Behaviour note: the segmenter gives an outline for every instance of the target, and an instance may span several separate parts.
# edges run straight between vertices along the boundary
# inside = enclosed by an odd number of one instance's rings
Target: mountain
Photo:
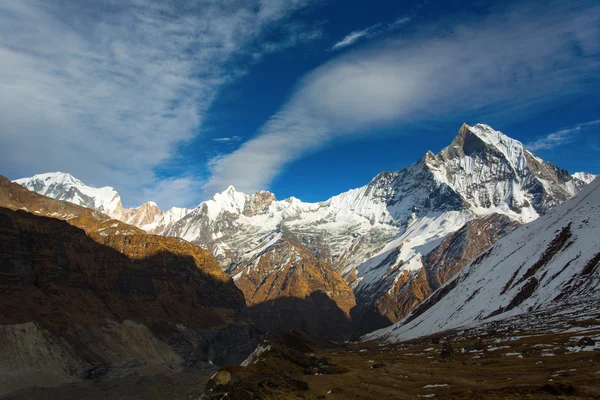
[[[584,172],[577,172],[572,175],[574,178],[579,180],[587,184],[591,183],[596,177],[596,175],[590,173]]]
[[[349,306],[354,329],[359,333],[389,325],[403,318],[417,305],[490,245],[519,225],[532,221],[573,196],[594,176],[583,172],[572,175],[527,151],[521,143],[486,125],[469,126],[464,124],[448,147],[436,154],[428,152],[414,164],[395,172],[382,172],[365,186],[347,191],[322,202],[308,204],[294,197],[278,201],[274,194],[266,191],[250,194],[241,193],[230,187],[193,209],[172,217],[166,224],[153,225],[136,218],[136,226],[152,227],[149,231],[182,238],[210,251],[243,291],[249,307],[292,295],[308,301],[305,311],[312,308],[311,296],[326,292],[342,315],[347,315]],[[282,325],[281,329],[308,326],[311,312],[299,312],[297,320]],[[63,191],[43,189],[50,185],[28,184],[29,180],[18,181],[33,190],[55,196]],[[312,326],[312,334],[322,334],[330,324],[325,319]],[[447,243],[460,244],[456,251]],[[340,283],[340,276],[346,281],[347,288]],[[349,299],[350,288],[356,299]],[[289,285],[303,288],[298,291]]]
[[[254,256],[229,268],[226,272],[232,276],[238,288],[243,291],[252,321],[265,331],[274,332],[288,332],[296,327],[319,337],[346,339],[350,337],[350,327],[351,311],[355,305],[355,299],[352,290],[338,273],[331,268],[328,250],[316,237],[309,241],[305,236],[301,239],[284,229]]]
[[[366,186],[346,192],[319,203],[305,203],[295,198],[277,200],[272,193],[264,192],[248,195],[238,192],[232,187],[201,204],[176,223],[165,234],[184,238],[212,251],[223,267],[236,277],[236,282],[264,282],[265,272],[247,266],[269,256],[269,250],[283,237],[281,232],[288,232],[299,241],[314,242],[316,238],[328,252],[319,251],[319,258],[328,257],[332,269],[344,276],[356,294],[357,306],[352,318],[371,328],[378,328],[399,320],[424,298],[493,242],[520,224],[529,222],[571,197],[585,185],[589,176],[578,174],[574,176],[527,151],[521,143],[485,125],[468,126],[464,124],[450,145],[436,155],[429,151],[414,164],[400,171],[381,173]],[[414,279],[431,275],[423,261],[449,236],[463,228],[482,232],[486,240],[472,241],[448,271],[435,279],[428,278],[427,288]]]
[[[183,240],[149,234],[140,229],[108,217],[97,211],[36,194],[0,176],[0,309],[0,395],[27,386],[50,386],[90,379],[112,378],[137,373],[170,373],[194,366],[239,362],[252,352],[263,333],[244,320],[245,304],[243,295],[208,252]]]
[[[394,272],[402,266],[402,262],[391,266],[385,276],[381,280],[374,284],[372,290],[365,295],[376,297],[376,301],[372,302],[371,297],[364,299],[360,297],[364,292],[359,293],[357,303],[367,305],[353,311],[352,317],[354,325],[354,334],[358,335],[370,332],[400,320],[446,282],[459,272],[472,260],[497,240],[521,225],[505,215],[494,213],[468,222],[455,232],[446,236],[442,242],[422,258],[423,267],[415,271],[405,270],[394,277]],[[394,260],[401,248],[387,256],[388,260]]]
[[[173,223],[189,213],[188,209],[175,207],[167,211],[160,210],[155,202],[148,202],[136,208],[125,209],[122,205],[120,195],[111,187],[95,188],[88,186],[68,173],[57,172],[34,175],[33,177],[18,179],[14,181],[32,191],[55,199],[65,201],[102,212],[112,218],[138,227],[151,233],[160,234],[169,229]]]
[[[394,325],[371,334],[367,338],[400,341],[453,329],[461,329],[532,312],[560,308],[560,315],[577,315],[576,309],[580,309],[582,303],[597,308],[600,291],[600,244],[597,239],[600,235],[600,180],[597,179],[572,199],[557,207],[541,218],[516,230],[498,241],[420,305],[406,318]],[[542,328],[545,318],[538,318],[537,323]]]

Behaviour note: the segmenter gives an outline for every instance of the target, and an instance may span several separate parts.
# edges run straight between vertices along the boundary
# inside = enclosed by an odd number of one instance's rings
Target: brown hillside
[[[239,312],[245,309],[243,294],[222,271],[209,253],[181,239],[155,236],[94,211],[32,193],[0,176],[0,318],[0,394],[31,386],[52,386],[81,379],[118,377],[134,373],[178,370],[210,361],[220,363],[241,361],[253,350],[262,333],[238,318]]]

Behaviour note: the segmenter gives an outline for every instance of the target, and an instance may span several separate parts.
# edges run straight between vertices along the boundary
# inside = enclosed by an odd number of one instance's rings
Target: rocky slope
[[[167,211],[160,210],[155,202],[146,202],[139,207],[126,209],[122,206],[121,199],[118,193],[111,187],[95,188],[88,186],[68,173],[56,172],[35,175],[32,177],[19,179],[15,182],[34,192],[59,200],[67,201],[84,207],[94,209],[103,213],[114,219],[133,225],[152,233],[161,234],[170,229],[171,225],[188,213],[188,209],[175,207]]]
[[[358,335],[370,332],[398,321],[408,315],[411,311],[440,287],[452,278],[481,253],[482,249],[486,249],[496,241],[517,228],[519,224],[505,215],[499,214],[490,215],[469,221],[457,231],[445,237],[443,241],[422,259],[423,267],[416,271],[404,271],[394,278],[394,272],[402,267],[402,261],[395,265],[383,265],[389,271],[379,283],[379,290],[374,292],[375,301],[358,298],[357,302],[368,306],[355,309],[352,316],[354,327],[354,333]],[[395,260],[396,252],[389,255],[388,260]]]
[[[575,316],[575,309],[588,301],[597,309],[597,300],[600,293],[600,186],[600,180],[596,180],[574,197],[539,219],[516,230],[498,241],[451,280],[435,292],[406,318],[391,327],[373,333],[368,337],[399,341],[452,329],[461,329],[540,310],[562,307],[562,315],[568,315],[570,309]]]
[[[354,294],[343,278],[332,269],[327,249],[316,236],[310,240],[306,237],[300,239],[289,232],[283,230],[252,257],[238,264],[232,265],[228,271],[244,294],[253,322],[266,331],[277,332],[287,332],[294,328],[301,328],[316,336],[346,339],[350,337],[350,313],[355,305]]]
[[[38,195],[0,176],[0,307],[3,311],[0,315],[0,395],[30,385],[49,386],[84,379],[110,378],[138,372],[149,373],[178,370],[196,365],[239,361],[252,351],[262,334],[239,317],[245,306],[243,296],[209,253],[183,240],[152,235],[93,210]]]

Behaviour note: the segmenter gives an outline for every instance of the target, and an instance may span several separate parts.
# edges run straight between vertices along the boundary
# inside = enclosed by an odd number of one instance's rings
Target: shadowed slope
[[[0,205],[30,211],[0,209],[0,394],[30,386],[52,386],[81,379],[116,377],[139,372],[153,373],[177,370],[213,361],[217,363],[238,362],[251,352],[262,335],[257,329],[236,317],[245,307],[243,295],[207,252],[181,239],[155,236],[85,208],[37,195],[0,177]]]
[[[313,335],[337,338],[349,338],[350,328],[350,311],[355,305],[354,293],[340,275],[332,269],[328,249],[320,241],[318,237],[307,237],[299,238],[284,229],[279,236],[266,245],[261,251],[247,261],[231,268],[228,272],[233,275],[237,285],[244,293],[251,317],[258,326],[267,331],[286,332],[294,328],[304,329]]]

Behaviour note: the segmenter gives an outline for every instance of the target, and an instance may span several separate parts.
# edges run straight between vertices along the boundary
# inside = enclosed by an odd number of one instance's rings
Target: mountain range
[[[262,312],[288,315],[289,307],[283,298],[305,298],[312,306],[302,310],[295,310],[296,322],[264,317],[262,327],[269,330],[312,326],[311,333],[343,337],[370,332],[401,320],[416,306],[457,273],[482,251],[518,226],[532,221],[573,196],[594,179],[594,175],[581,172],[571,174],[529,152],[523,144],[483,124],[472,126],[464,124],[448,147],[436,154],[428,152],[414,164],[396,172],[382,172],[365,186],[347,191],[322,202],[306,203],[294,197],[278,201],[274,194],[266,191],[250,194],[241,193],[230,187],[192,209],[176,208],[163,212],[151,201],[137,208],[124,209],[116,191],[109,187],[94,189],[66,173],[50,173],[16,180],[20,185],[41,194],[91,208],[155,234],[179,237],[210,251],[243,292],[248,306],[261,306]],[[324,304],[315,301],[314,293],[325,293],[341,313],[336,322],[326,317],[317,322],[310,316]]]
[[[380,173],[368,184],[314,204],[294,198],[279,200],[268,190],[246,195],[230,187],[192,209],[179,208],[163,211],[152,201],[126,210],[114,188],[92,188],[67,173],[48,173],[13,181],[0,176],[0,306],[0,395],[20,390],[31,398],[31,386],[77,388],[89,380],[125,379],[132,374],[164,376],[243,362],[241,366],[223,368],[208,383],[207,398],[220,398],[235,393],[294,398],[306,388],[304,375],[331,375],[345,383],[347,368],[311,354],[325,351],[363,376],[364,364],[355,364],[355,347],[374,342],[378,353],[397,359],[414,353],[391,355],[380,346],[396,346],[398,352],[408,343],[432,344],[483,333],[494,338],[498,329],[511,334],[515,323],[537,332],[569,331],[597,316],[600,264],[599,231],[600,183],[591,173],[570,173],[537,157],[517,141],[481,123],[472,127],[464,124],[449,145],[437,154],[430,152],[400,171]],[[183,389],[182,399],[198,392],[184,381],[192,376],[204,385],[208,378],[198,371],[172,387],[159,384],[154,388],[164,396]],[[137,381],[124,384],[123,390],[136,392]],[[559,316],[582,314],[570,323]],[[339,344],[354,338],[355,344]]]
[[[99,211],[114,219],[136,226],[150,233],[155,233],[159,234],[169,229],[173,223],[185,216],[191,210],[174,207],[167,211],[160,210],[156,203],[150,201],[136,208],[125,209],[122,205],[120,195],[111,187],[96,188],[88,186],[68,173],[57,172],[40,174],[30,177],[14,181],[32,191],[58,200],[62,200]]]

